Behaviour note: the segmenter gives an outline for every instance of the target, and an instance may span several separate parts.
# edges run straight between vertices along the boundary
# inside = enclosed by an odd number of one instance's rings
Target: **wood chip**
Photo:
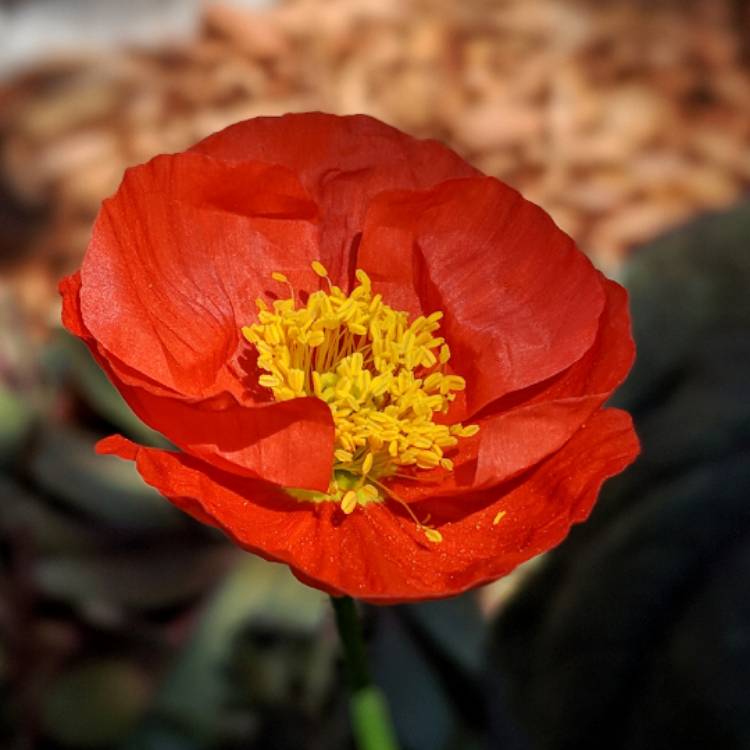
[[[597,263],[615,271],[633,247],[694,214],[731,204],[750,187],[750,68],[731,0],[689,4],[556,0],[456,3],[450,0],[288,0],[261,12],[211,4],[196,38],[154,50],[119,50],[98,59],[46,63],[0,86],[0,184],[12,227],[37,208],[48,218],[31,232],[15,232],[0,239],[0,256],[33,259],[35,269],[46,263],[50,278],[79,264],[98,204],[114,188],[124,167],[163,152],[177,151],[236,120],[258,115],[318,109],[341,113],[366,112],[421,137],[439,137],[482,169],[503,179],[543,205]],[[21,297],[27,300],[44,286],[26,281]],[[58,304],[53,287],[45,304]]]

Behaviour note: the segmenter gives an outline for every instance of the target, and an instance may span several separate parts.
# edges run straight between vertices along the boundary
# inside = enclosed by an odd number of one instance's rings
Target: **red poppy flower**
[[[639,448],[627,413],[601,406],[630,369],[633,353],[625,291],[601,275],[542,210],[496,179],[483,176],[440,143],[413,139],[371,118],[305,114],[241,122],[176,155],[162,156],[127,171],[117,194],[103,203],[81,271],[62,281],[64,325],[83,340],[137,415],[180,449],[174,452],[139,446],[118,435],[102,440],[98,450],[135,461],[142,477],[184,511],[223,530],[239,545],[270,560],[285,562],[302,581],[327,591],[381,603],[448,596],[500,577],[520,563],[562,541],[572,524],[587,518],[602,482],[632,462]]]

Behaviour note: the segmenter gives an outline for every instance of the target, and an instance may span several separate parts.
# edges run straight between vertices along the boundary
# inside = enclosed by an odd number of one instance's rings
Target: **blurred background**
[[[142,484],[128,463],[92,455],[93,442],[114,430],[155,445],[161,440],[136,420],[83,349],[60,329],[57,280],[79,266],[100,201],[115,190],[125,166],[180,149],[238,119],[293,111],[366,112],[419,137],[438,137],[486,173],[501,177],[545,208],[605,272],[629,285],[640,360],[617,402],[633,412],[644,445],[643,457],[625,475],[609,483],[592,518],[559,549],[492,586],[450,601],[365,611],[377,679],[389,695],[404,749],[750,748],[750,206],[750,4],[744,0],[466,0],[301,0],[209,3],[198,0],[0,0],[0,747],[16,750],[102,748],[129,750],[339,749],[351,747],[337,643],[326,597],[297,583],[285,569],[236,552],[223,538],[183,516]]]

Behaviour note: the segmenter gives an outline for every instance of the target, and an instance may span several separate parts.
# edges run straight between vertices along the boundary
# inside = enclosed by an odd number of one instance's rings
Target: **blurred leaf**
[[[113,743],[119,742],[131,731],[146,709],[150,690],[148,681],[143,671],[128,662],[116,660],[99,660],[75,667],[58,678],[46,693],[43,706],[42,722],[46,734],[57,742],[72,748],[88,748],[111,747]]]
[[[53,367],[67,367],[73,380],[83,397],[92,409],[137,442],[158,447],[168,447],[169,443],[158,433],[143,423],[133,412],[93,358],[83,342],[62,330],[54,347],[47,351],[48,359],[54,362]]]
[[[624,502],[638,502],[631,494],[636,487],[703,461],[721,457],[744,440],[750,431],[750,401],[747,397],[747,384],[750,365],[750,255],[746,246],[750,235],[750,201],[732,210],[700,219],[653,242],[638,251],[626,270],[638,355],[632,372],[613,400],[613,404],[632,411],[643,443],[643,455],[627,474],[628,481],[619,485]]]
[[[634,510],[622,516],[585,544],[568,544],[566,565],[555,555],[549,566],[508,609],[498,624],[497,656],[515,677],[517,701],[542,748],[566,750],[591,741],[596,746],[645,750],[684,745],[674,740],[686,725],[699,730],[700,746],[744,749],[750,733],[747,710],[743,711],[745,734],[725,735],[738,702],[745,706],[750,690],[750,649],[729,650],[743,616],[747,616],[746,579],[735,579],[730,554],[750,543],[750,463],[740,456],[700,467],[666,484],[657,484]],[[666,689],[664,676],[677,672],[687,676],[684,686],[699,684],[705,675],[702,643],[693,653],[677,645],[686,641],[687,612],[700,609],[691,622],[702,619],[716,657],[714,680],[725,678],[726,704],[712,706],[715,719],[699,727],[692,723],[698,709],[686,702],[684,691]],[[636,740],[630,735],[632,717],[659,713],[663,724],[658,734],[654,724],[647,744],[641,730]],[[714,611],[719,588],[729,585],[734,596],[723,595],[724,612]],[[660,704],[658,712],[645,705],[657,699]],[[741,627],[750,633],[750,620]],[[747,661],[736,663],[741,653]]]
[[[191,738],[158,723],[147,720],[137,731],[130,736],[122,746],[122,750],[201,750],[206,747],[195,738]]]
[[[291,634],[278,627],[250,625],[235,638],[232,657],[229,667],[232,679],[238,686],[241,702],[245,705],[250,698],[256,706],[280,706],[289,701],[290,696],[299,685],[304,683],[307,670],[308,640],[297,633]]]
[[[371,662],[376,682],[385,690],[399,740],[404,750],[445,750],[451,738],[458,730],[458,722],[449,697],[441,682],[439,674],[415,643],[412,635],[392,608],[384,608],[378,612],[376,635],[370,647]]]
[[[263,622],[267,627],[290,628],[310,632],[317,628],[323,615],[326,599],[321,593],[298,582],[285,566],[267,562],[252,555],[243,555],[207,606],[190,640],[161,689],[156,702],[156,711],[185,728],[190,728],[192,736],[210,736],[217,731],[217,716],[228,701],[225,671],[238,633],[250,622]]]
[[[702,345],[711,340],[716,333],[727,332],[746,333],[750,317],[750,297],[747,286],[750,262],[747,245],[750,234],[750,202],[722,213],[707,215],[652,242],[635,252],[625,270],[633,314],[634,333],[638,349],[638,356],[633,371],[618,392],[616,401],[628,409],[646,407],[663,393],[662,389],[672,383],[675,374],[703,356]]]
[[[30,433],[34,420],[33,408],[18,395],[0,383],[0,466],[10,466],[18,456]]]
[[[34,549],[43,553],[56,552],[78,552],[96,547],[100,540],[95,530],[82,524],[45,504],[36,496],[29,493],[12,480],[0,475],[0,497],[2,497],[3,509],[0,515],[0,531],[5,535],[15,535],[22,531],[30,535],[34,545]]]
[[[404,636],[409,638],[411,653],[429,666],[430,678],[438,681],[442,698],[450,704],[451,721],[447,728],[443,748],[468,748],[478,741],[486,722],[486,705],[482,682],[488,626],[479,608],[475,594],[471,592],[454,598],[400,606],[392,609],[403,626]],[[384,610],[376,609],[376,614],[379,618]],[[390,700],[400,702],[398,695]],[[393,677],[390,682],[398,682]]]
[[[203,550],[197,550],[173,544],[161,544],[157,548],[119,550],[90,554],[44,557],[35,562],[33,569],[34,580],[40,592],[52,598],[65,601],[81,609],[91,608],[101,605],[147,610],[166,607],[181,603],[199,594],[212,584],[225,568],[232,550],[224,546],[213,546]]]
[[[750,608],[747,593],[750,534],[750,402],[746,397],[750,372],[750,252],[750,202],[732,211],[703,219],[640,250],[630,275],[638,358],[634,374],[617,400],[632,410],[644,453],[633,467],[608,483],[590,520],[547,557],[545,564],[503,614],[496,629],[496,658],[512,679],[516,706],[538,749],[557,750],[589,746],[620,750],[659,750],[668,746],[744,750],[750,745]]]
[[[455,664],[474,676],[478,676],[483,668],[486,641],[488,633],[487,624],[479,608],[476,597],[473,592],[448,599],[423,602],[403,607],[398,610],[409,615],[435,646]]]
[[[183,522],[182,514],[141,479],[133,463],[110,456],[101,456],[94,453],[95,437],[79,430],[49,426],[41,432],[30,463],[30,474],[39,486],[71,506],[114,527],[131,530],[150,531],[179,527]]]
[[[632,748],[647,748],[653,737],[669,737],[673,747],[689,748],[698,737],[714,736],[716,742],[702,746],[727,748],[750,748],[750,722],[748,718],[750,680],[747,675],[750,668],[750,601],[747,590],[750,579],[750,546],[746,543],[736,545],[720,565],[715,566],[699,590],[675,630],[675,636],[657,659],[654,674],[636,708],[632,721]]]
[[[341,747],[350,733],[344,698],[339,681],[335,680],[337,648],[337,639],[324,637],[317,631],[302,630],[279,623],[275,624],[254,618],[245,625],[233,640],[231,655],[223,667],[228,681],[226,693],[229,697],[223,723],[227,728],[223,734],[226,742],[232,737],[240,748],[249,744],[260,747],[272,746],[281,750],[296,750],[301,747],[314,748]],[[332,698],[339,711],[328,711]]]

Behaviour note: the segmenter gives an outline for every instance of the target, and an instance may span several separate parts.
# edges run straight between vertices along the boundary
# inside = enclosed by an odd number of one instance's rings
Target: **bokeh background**
[[[285,569],[237,552],[221,537],[177,512],[141,483],[129,464],[92,453],[95,440],[115,430],[154,445],[162,440],[137,421],[81,347],[60,329],[56,280],[79,265],[100,200],[115,190],[125,166],[181,148],[244,117],[308,110],[371,114],[417,136],[440,138],[481,169],[503,179],[546,208],[601,269],[630,286],[640,360],[617,402],[634,412],[644,455],[623,477],[610,481],[591,520],[556,551],[492,586],[449,601],[364,611],[377,677],[390,699],[405,750],[621,748],[750,748],[750,74],[750,4],[744,0],[466,0],[300,0],[215,3],[195,1],[0,0],[0,747],[20,750],[98,748],[129,750],[339,749],[351,747],[336,637],[326,597],[297,583]]]

